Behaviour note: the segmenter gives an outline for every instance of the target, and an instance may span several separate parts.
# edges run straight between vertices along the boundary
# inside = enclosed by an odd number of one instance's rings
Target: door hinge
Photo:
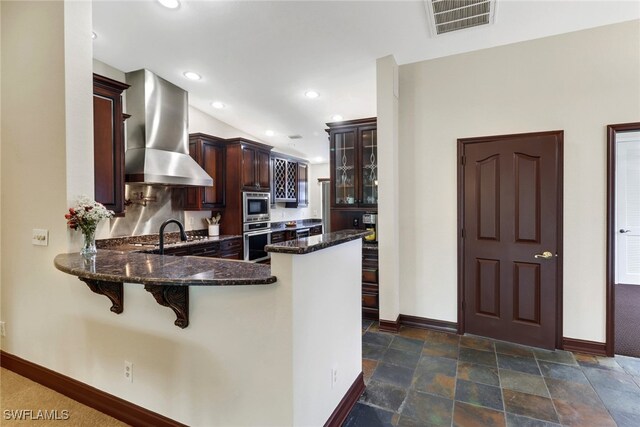
[[[461,156],[461,165],[465,166],[463,165],[465,165],[466,157],[467,156]]]
[[[461,304],[461,308],[463,312],[465,309],[465,301],[462,301]]]
[[[464,229],[461,229],[461,238],[464,238],[465,237],[465,233]]]

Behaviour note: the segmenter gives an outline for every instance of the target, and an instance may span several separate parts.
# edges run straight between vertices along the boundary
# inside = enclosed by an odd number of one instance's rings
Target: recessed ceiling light
[[[196,73],[191,71],[188,71],[184,73],[184,75],[187,79],[196,81],[201,79],[201,77],[200,75]]]
[[[341,121],[343,120],[343,116],[342,116],[338,114],[334,115],[332,117],[333,122],[334,121]]]
[[[179,8],[180,4],[180,1],[178,0],[158,0],[159,3],[163,6],[170,9],[175,9]]]
[[[222,109],[226,108],[226,105],[224,103],[217,101],[213,102],[212,101],[211,106],[212,106],[217,109]]]
[[[319,163],[323,162],[323,158],[321,157],[316,157],[314,160]]]
[[[265,134],[268,136],[274,136],[275,134],[276,133],[272,130],[269,130],[265,131]]]
[[[319,93],[313,90],[309,90],[305,92],[305,96],[311,99],[313,99],[319,97]]]
[[[91,37],[92,39],[96,39],[97,38],[97,34],[94,32],[92,32]]]

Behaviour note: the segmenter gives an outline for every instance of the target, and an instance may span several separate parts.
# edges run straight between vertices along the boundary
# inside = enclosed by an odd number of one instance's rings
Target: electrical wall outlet
[[[338,371],[335,367],[331,369],[331,388],[333,389],[337,383],[338,377]]]
[[[32,232],[32,243],[33,245],[44,246],[48,246],[48,230],[44,229],[33,229]]]
[[[6,336],[5,323],[4,321],[0,321],[0,335],[1,337],[5,337]]]
[[[133,379],[133,363],[125,360],[124,363],[124,376],[127,381],[131,383],[132,383]]]

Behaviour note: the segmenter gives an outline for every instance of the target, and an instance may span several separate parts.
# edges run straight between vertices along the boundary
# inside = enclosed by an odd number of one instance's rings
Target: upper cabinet
[[[297,203],[296,207],[307,207],[309,203],[309,185],[308,181],[309,171],[309,167],[308,163],[303,163],[301,162],[297,164],[298,178]]]
[[[273,194],[273,202],[296,202],[297,200],[298,187],[297,183],[298,171],[297,162],[284,157],[277,156],[273,153],[272,158]]]
[[[272,153],[271,158],[273,183],[272,188],[272,202],[283,202],[287,208],[308,207],[308,170],[309,166],[308,161],[279,153]]]
[[[207,187],[191,187],[185,189],[184,206],[185,210],[210,210],[224,207],[225,203],[225,140],[221,138],[199,133],[189,135],[189,153],[194,160],[213,178],[213,186]]]
[[[332,187],[331,191],[332,207],[355,208],[376,208],[378,201],[378,169],[377,146],[377,128],[376,117],[356,120],[332,123],[327,123],[330,142],[330,170]]]
[[[243,190],[248,191],[254,191],[269,192],[270,190],[270,147],[266,145],[247,140],[237,138],[233,141],[239,142],[241,169],[241,184]]]
[[[124,213],[124,153],[125,149],[124,130],[124,120],[130,116],[123,114],[122,94],[130,85],[93,73],[93,102],[94,124],[94,182],[95,200],[101,203],[108,209],[112,210],[117,214]]]
[[[223,216],[221,227],[221,234],[243,234],[243,226],[242,191],[255,192],[270,192],[270,158],[271,146],[241,138],[226,139],[226,151],[225,212]]]

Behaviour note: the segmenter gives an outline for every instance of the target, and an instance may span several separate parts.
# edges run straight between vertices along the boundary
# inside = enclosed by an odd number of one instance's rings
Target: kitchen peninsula
[[[121,311],[122,321],[155,322],[159,313],[165,318],[172,313],[167,310],[158,311],[146,304],[149,298],[139,298],[138,282],[149,292],[158,287],[170,292],[183,290],[190,303],[190,320],[186,329],[172,328],[163,338],[173,354],[180,352],[180,363],[170,368],[180,371],[180,365],[198,364],[203,374],[197,381],[206,385],[207,399],[192,399],[185,402],[186,407],[171,411],[155,410],[176,420],[184,419],[198,425],[323,425],[332,417],[346,395],[351,397],[346,404],[353,405],[364,388],[361,370],[361,346],[360,295],[362,238],[367,232],[347,230],[266,246],[272,257],[271,266],[245,262],[189,256],[178,257],[145,253],[99,250],[95,260],[84,261],[79,254],[60,254],[55,259],[56,268],[85,280],[131,283],[123,286],[122,296],[135,293],[134,302]],[[180,351],[193,347],[196,342],[199,351]],[[199,414],[195,421],[192,414]]]

